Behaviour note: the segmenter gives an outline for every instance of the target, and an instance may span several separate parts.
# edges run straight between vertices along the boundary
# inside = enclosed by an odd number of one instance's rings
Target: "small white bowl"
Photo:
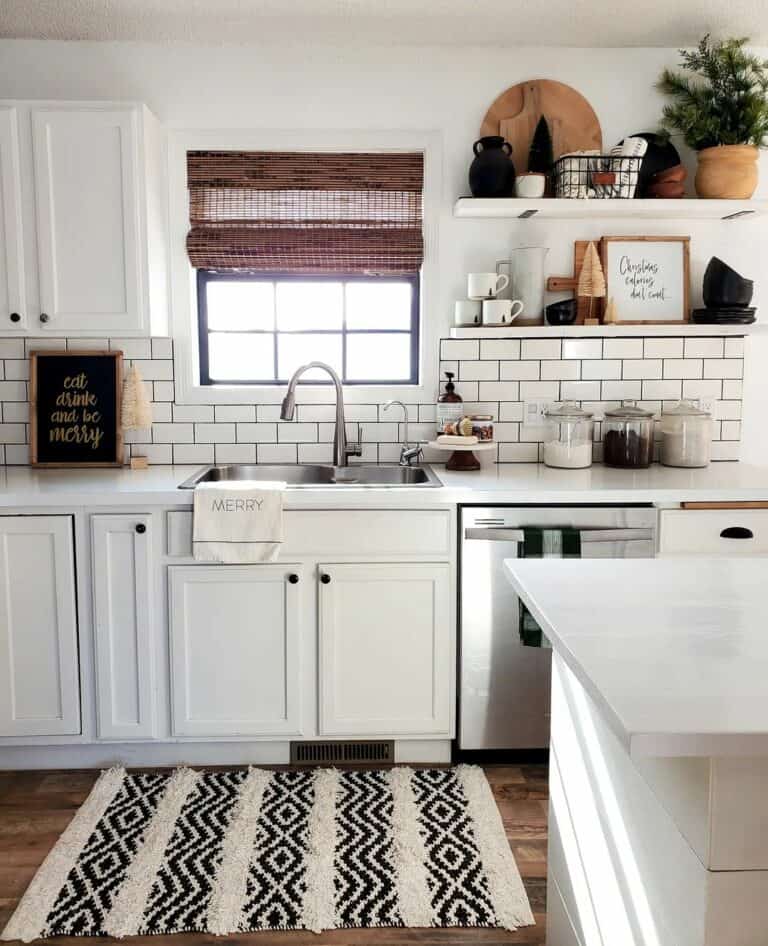
[[[546,176],[538,172],[525,172],[516,176],[515,185],[515,193],[517,197],[531,199],[540,198],[544,196],[546,185]]]

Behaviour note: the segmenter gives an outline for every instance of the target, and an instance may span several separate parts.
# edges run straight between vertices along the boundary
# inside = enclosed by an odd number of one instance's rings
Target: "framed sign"
[[[56,467],[105,467],[122,465],[123,457],[122,429],[120,425],[122,382],[122,352],[76,351],[33,351],[30,355],[30,463],[37,466]]]
[[[602,261],[606,285],[606,300],[613,300],[616,322],[628,324],[663,324],[687,322],[690,318],[689,299],[689,237],[647,237],[609,236],[602,239]]]

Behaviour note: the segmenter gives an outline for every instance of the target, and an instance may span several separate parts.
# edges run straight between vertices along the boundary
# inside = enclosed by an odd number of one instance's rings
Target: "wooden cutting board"
[[[577,91],[569,86],[553,80],[531,80],[510,87],[493,102],[482,122],[479,136],[502,135],[512,146],[512,159],[518,172],[527,171],[530,145],[537,124],[542,115],[546,116],[552,138],[554,158],[575,150],[602,150],[602,134],[599,121],[589,102]]]

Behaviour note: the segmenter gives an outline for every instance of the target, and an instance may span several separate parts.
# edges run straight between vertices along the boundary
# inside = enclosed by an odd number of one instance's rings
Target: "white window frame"
[[[301,130],[207,129],[170,129],[168,137],[169,228],[171,283],[171,320],[174,345],[176,402],[186,404],[280,404],[285,390],[282,385],[201,385],[199,375],[198,322],[195,269],[190,265],[186,249],[186,239],[189,228],[189,204],[186,172],[187,152],[191,150],[217,150],[365,152],[370,151],[421,151],[424,155],[424,258],[421,273],[419,379],[418,385],[351,385],[344,388],[346,403],[380,403],[393,397],[412,403],[432,402],[437,387],[438,349],[440,333],[440,320],[437,305],[439,296],[437,283],[438,229],[442,188],[442,135],[434,131]],[[334,390],[326,385],[300,385],[298,401],[305,403],[331,403]]]

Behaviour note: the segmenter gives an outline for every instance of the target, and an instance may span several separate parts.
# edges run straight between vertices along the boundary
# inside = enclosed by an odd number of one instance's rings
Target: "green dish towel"
[[[519,552],[520,558],[553,558],[560,559],[581,557],[581,542],[579,530],[568,527],[556,528],[543,528],[523,527],[524,539]],[[524,646],[550,648],[551,644],[526,606],[520,598],[519,603],[519,628],[520,640]]]

